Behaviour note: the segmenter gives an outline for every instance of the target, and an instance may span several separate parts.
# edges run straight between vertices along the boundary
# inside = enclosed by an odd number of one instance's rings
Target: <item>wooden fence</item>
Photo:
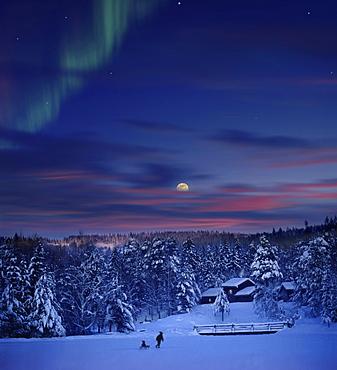
[[[253,334],[266,334],[275,333],[285,328],[291,326],[286,322],[269,322],[265,323],[257,323],[225,324],[203,325],[195,325],[194,328],[200,335],[222,335]]]

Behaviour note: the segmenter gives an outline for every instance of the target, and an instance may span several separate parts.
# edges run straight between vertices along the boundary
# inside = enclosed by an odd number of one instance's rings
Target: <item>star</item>
[[[309,15],[312,13],[310,11],[306,13]]]
[[[176,3],[179,5],[181,5],[181,2]]]

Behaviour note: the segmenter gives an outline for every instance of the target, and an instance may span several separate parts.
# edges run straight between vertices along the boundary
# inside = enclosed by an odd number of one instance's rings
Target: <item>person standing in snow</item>
[[[157,335],[156,339],[157,343],[156,348],[160,348],[160,345],[163,340],[164,342],[163,333],[161,332]]]

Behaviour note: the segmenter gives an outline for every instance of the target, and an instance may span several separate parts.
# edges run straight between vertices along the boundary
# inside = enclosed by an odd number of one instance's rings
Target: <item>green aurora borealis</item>
[[[1,38],[6,51],[1,58],[2,71],[0,76],[1,82],[0,96],[1,100],[0,121],[1,126],[11,130],[25,131],[32,133],[36,132],[57,118],[63,101],[84,86],[90,75],[106,64],[118,49],[124,36],[132,22],[143,19],[150,14],[163,1],[153,0],[95,0],[93,1],[84,1],[81,11],[65,1],[50,3],[44,5],[38,2],[31,2],[28,7],[26,1],[13,7],[9,1],[1,19],[2,29],[6,31]],[[23,12],[26,16],[24,22],[18,23],[13,28],[13,19],[22,17]]]

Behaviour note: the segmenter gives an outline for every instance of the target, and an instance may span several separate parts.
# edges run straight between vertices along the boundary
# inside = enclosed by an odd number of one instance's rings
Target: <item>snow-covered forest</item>
[[[16,235],[11,238],[2,238],[0,253],[0,327],[1,337],[52,337],[114,331],[128,333],[134,330],[136,320],[148,321],[168,316],[190,312],[191,308],[200,302],[201,292],[211,287],[217,287],[232,277],[249,277],[257,284],[254,299],[255,312],[260,316],[271,319],[294,320],[298,318],[298,308],[309,317],[320,317],[323,324],[337,323],[337,243],[336,220],[326,220],[324,225],[297,230],[281,230],[261,235],[238,235],[207,232],[192,233],[193,239],[186,234],[176,233],[158,233],[154,235],[136,234],[126,237],[116,235],[92,242],[92,237],[80,235],[67,240],[53,241],[37,237],[31,238]],[[283,311],[279,303],[278,291],[283,281],[293,281],[296,287],[292,299],[295,304],[291,316]],[[221,293],[215,303],[215,312],[226,312],[228,308],[227,298]]]

